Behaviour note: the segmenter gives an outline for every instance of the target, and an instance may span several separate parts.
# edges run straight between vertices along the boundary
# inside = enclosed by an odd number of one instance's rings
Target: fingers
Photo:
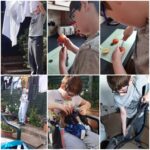
[[[124,41],[125,41],[129,38],[126,36],[125,36],[121,39]]]
[[[86,110],[82,108],[81,109],[80,107],[79,112],[81,115],[86,115]]]
[[[72,113],[73,112],[73,108],[70,106],[65,106],[64,110],[66,115],[68,115]]]

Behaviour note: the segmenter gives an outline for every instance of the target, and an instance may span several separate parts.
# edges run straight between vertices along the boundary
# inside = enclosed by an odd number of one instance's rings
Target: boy
[[[29,63],[31,67],[31,74],[42,74],[43,72],[43,65],[42,61],[43,53],[43,25],[46,19],[46,13],[42,3],[40,1],[39,3],[36,10],[33,13],[31,19],[29,30],[28,47],[28,55]]]
[[[85,35],[89,38],[87,40],[80,48],[75,45],[67,38],[64,44],[65,46],[60,52],[59,59],[59,63],[60,73],[63,74],[68,74],[67,67],[66,69],[65,63],[67,58],[66,53],[67,55],[67,49],[72,51],[72,52],[76,54],[76,56],[70,73],[73,74],[99,74],[99,12],[99,1],[72,1],[70,5],[70,14],[71,18],[75,21],[78,29],[80,30],[81,34]]]
[[[79,107],[79,113],[82,115],[86,115],[87,110],[91,107],[91,104],[87,101],[80,97],[79,95],[82,89],[82,83],[79,77],[75,76],[65,76],[62,80],[60,87],[58,90],[50,90],[49,93],[49,103],[48,108],[49,110],[53,110],[55,112],[59,115],[63,112],[67,115],[71,114],[73,111],[73,109]],[[87,135],[83,140],[83,141],[75,136],[67,132],[64,133],[64,137],[65,145],[67,149],[73,149],[98,148],[99,146],[99,139],[98,135],[90,131],[87,131]]]
[[[134,27],[138,28],[138,39],[137,48],[134,53],[134,58],[135,70],[137,74],[148,74],[149,72],[149,2],[147,1],[103,1],[102,3],[101,1],[102,13],[104,14],[105,18],[110,17],[114,19],[114,20],[118,22],[130,26],[125,30],[123,40],[126,41],[127,39],[132,33]],[[113,53],[112,58],[112,62],[115,74],[126,74],[126,72],[122,64],[122,63],[121,59],[124,54],[124,51],[120,52],[120,50],[118,46]]]
[[[109,85],[112,90],[112,91],[114,94],[115,105],[118,107],[119,107],[120,111],[122,126],[123,135],[125,136],[131,131],[127,131],[126,125],[127,127],[127,125],[136,114],[137,112],[138,105],[140,101],[140,99],[144,102],[149,102],[149,89],[146,90],[146,93],[144,97],[142,98],[142,87],[148,83],[148,79],[147,76],[107,76],[108,85]],[[142,117],[137,118],[136,122],[133,125],[134,131],[135,129],[135,134],[139,134],[138,133],[141,129],[144,122],[144,115],[140,116]],[[135,140],[139,145],[140,141],[140,136],[135,137]],[[147,87],[149,88],[148,85]]]

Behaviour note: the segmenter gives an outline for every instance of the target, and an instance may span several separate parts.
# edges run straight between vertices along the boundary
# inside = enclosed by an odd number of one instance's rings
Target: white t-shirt
[[[123,96],[117,95],[119,94],[114,94],[115,106],[120,108],[121,107],[125,107],[127,113],[127,117],[130,118],[132,118],[137,112],[137,108],[140,101],[140,99],[142,96],[142,89],[144,85],[148,84],[148,76],[144,75],[136,75],[138,76],[133,76],[133,84],[129,85],[127,93]]]
[[[73,96],[71,100],[66,100],[62,97],[61,93],[65,91],[64,90],[60,88],[56,90],[49,90],[48,93],[48,104],[49,106],[54,102],[61,104],[72,105],[74,107],[78,107],[81,103],[83,99],[78,95],[77,96]]]

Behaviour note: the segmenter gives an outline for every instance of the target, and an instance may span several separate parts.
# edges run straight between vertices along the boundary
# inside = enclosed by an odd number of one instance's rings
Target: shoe
[[[21,122],[18,122],[18,124],[21,124]]]
[[[25,123],[20,123],[21,126],[25,126]]]

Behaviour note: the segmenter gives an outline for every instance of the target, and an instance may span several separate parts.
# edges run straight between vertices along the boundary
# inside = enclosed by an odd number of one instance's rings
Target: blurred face
[[[119,90],[117,91],[120,96],[124,96],[128,91],[128,85],[124,87],[123,87]]]
[[[75,94],[71,92],[68,91],[68,92],[64,90],[65,91],[61,93],[63,98],[66,100],[71,100],[74,95],[75,97]]]
[[[91,27],[90,27],[93,22],[91,21],[93,17],[91,16],[97,12],[94,11],[96,11],[93,4],[91,3],[86,2],[88,1],[81,1],[81,9],[79,10],[75,10],[72,14],[72,19],[76,22],[76,26],[79,31],[80,29],[81,34],[85,34],[84,35],[88,34]]]
[[[121,96],[123,96],[127,94],[128,92],[129,86],[133,84],[132,79],[133,78],[131,78],[128,84],[129,85],[127,85],[116,91],[112,91],[112,92]]]
[[[34,12],[35,14],[39,14],[40,13],[40,9],[38,5],[36,9]]]
[[[140,2],[134,1],[106,1],[106,3],[112,8],[110,9],[106,9],[106,16],[111,18],[120,23],[130,26],[141,27],[145,26],[147,17],[148,15],[148,2],[138,1]]]

